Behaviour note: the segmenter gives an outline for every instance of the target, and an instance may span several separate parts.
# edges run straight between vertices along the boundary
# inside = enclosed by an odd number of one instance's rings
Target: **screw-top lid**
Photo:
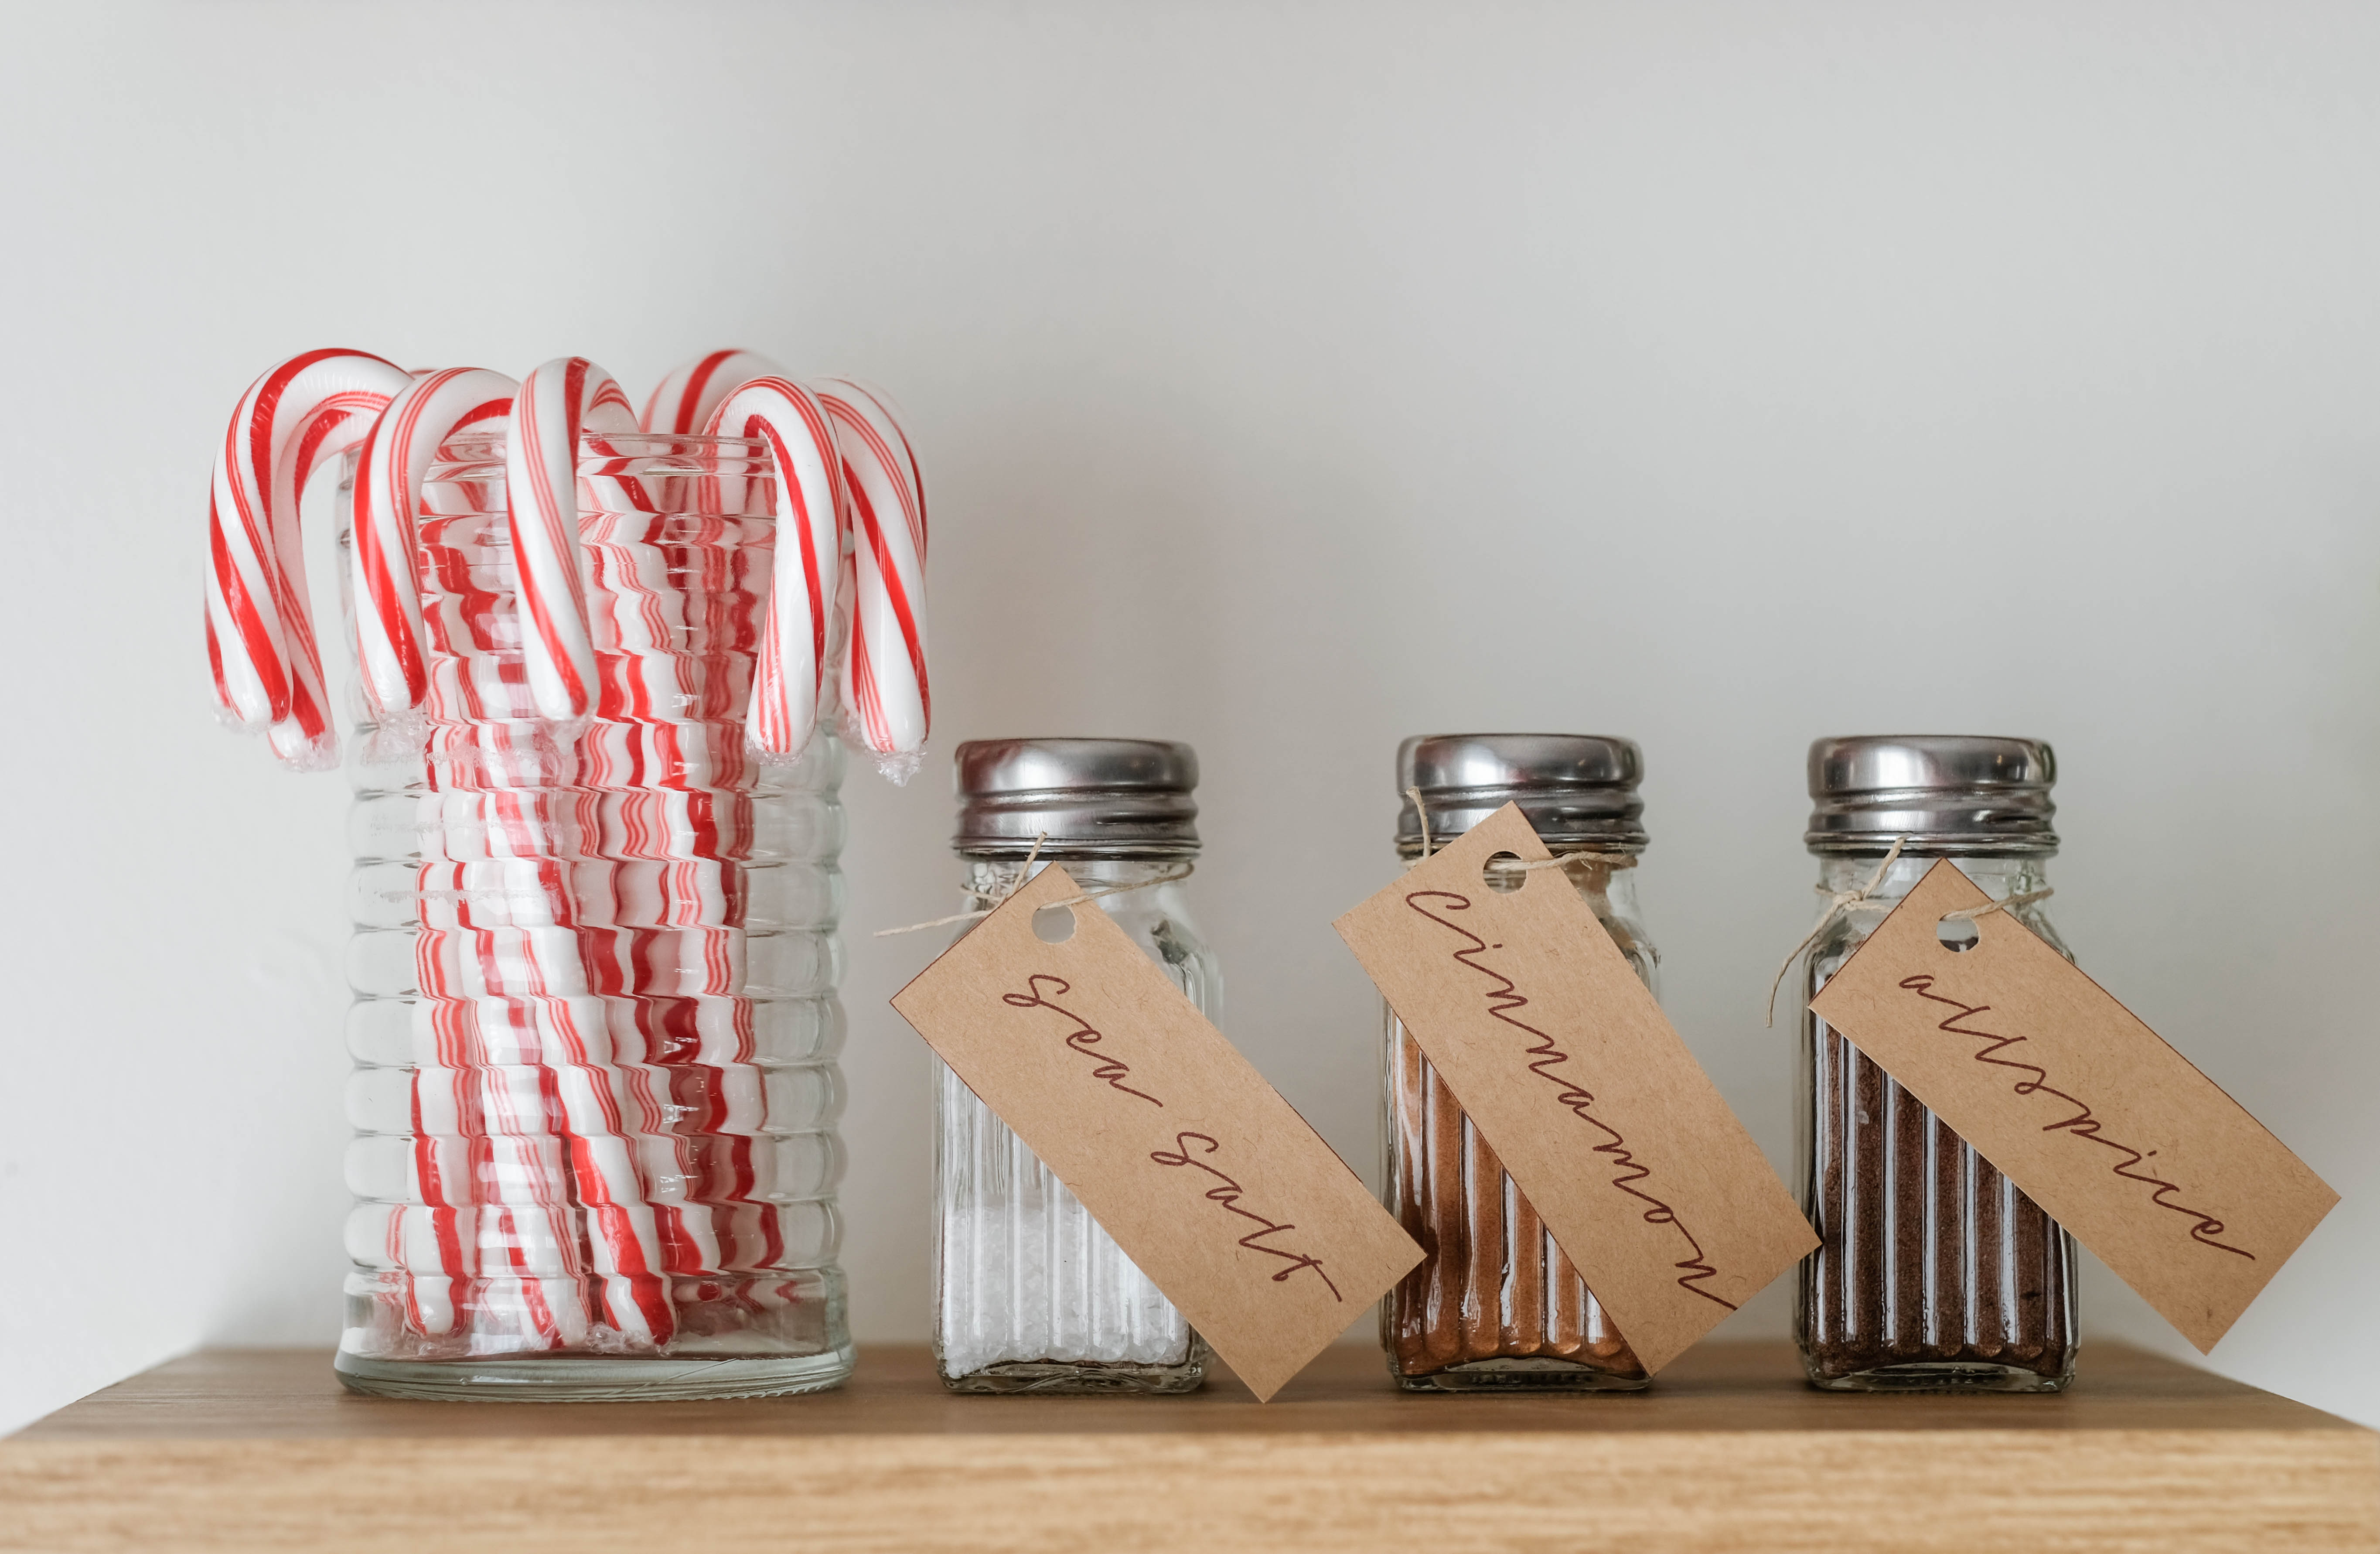
[[[1044,832],[1043,856],[1171,857],[1195,855],[1200,847],[1195,828],[1197,762],[1190,745],[1167,741],[1091,738],[1026,738],[962,743],[954,755],[960,820],[953,844],[961,855],[1022,858]]]
[[[1641,819],[1642,758],[1638,747],[1631,739],[1585,735],[1508,734],[1426,735],[1407,738],[1397,756],[1397,787],[1420,789],[1434,844],[1442,844],[1486,819],[1508,802],[1517,802],[1542,841],[1549,844],[1585,844],[1611,851],[1640,852],[1648,843]],[[1418,856],[1422,844],[1420,819],[1409,795],[1400,812],[1396,843],[1402,855]]]
[[[1899,836],[1918,851],[1954,854],[2050,854],[2058,849],[2050,792],[2057,772],[2053,750],[2046,742],[2027,738],[1967,735],[1892,735],[1826,737],[1813,742],[1808,753],[1808,785],[1815,807],[1804,841],[1814,854],[1883,854]]]

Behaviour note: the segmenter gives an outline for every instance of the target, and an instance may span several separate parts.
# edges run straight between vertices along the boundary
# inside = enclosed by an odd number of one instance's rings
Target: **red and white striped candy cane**
[[[927,549],[927,518],[921,475],[913,448],[884,395],[843,379],[823,379],[810,385],[831,415],[843,461],[856,542],[850,641],[843,672],[844,700],[868,748],[886,757],[921,751],[930,722],[930,696],[927,667],[924,565]]]
[[[625,394],[609,373],[586,358],[573,357],[546,362],[522,382],[513,406],[507,459],[508,518],[522,618],[525,667],[538,712],[552,720],[574,719],[592,711],[597,702],[597,667],[588,620],[582,544],[578,534],[577,465],[581,432],[633,432],[638,430]]]
[[[397,392],[365,440],[355,476],[352,562],[354,610],[361,676],[368,701],[383,719],[419,707],[428,681],[417,524],[424,480],[442,445],[455,433],[476,427],[492,428],[511,410],[517,384],[505,375],[480,369],[451,369],[427,373]]]
[[[680,435],[693,434],[711,420],[718,404],[741,385],[758,378],[783,376],[783,370],[763,356],[734,348],[707,352],[674,370],[650,397],[639,421],[645,431]]]
[[[326,347],[289,358],[261,376],[241,399],[216,455],[212,487],[206,600],[208,646],[218,701],[230,721],[247,729],[271,728],[274,751],[286,763],[304,771],[335,763],[336,741],[309,605],[299,521],[300,499],[309,481],[362,438],[388,403],[410,381],[405,370],[368,353]]]
[[[841,545],[846,501],[843,470],[828,410],[811,392],[779,375],[746,382],[722,400],[708,424],[707,434],[759,440],[769,447],[779,480],[772,592],[764,620],[747,722],[747,735],[760,750],[775,754],[798,755],[811,735],[830,651],[829,637],[841,573]]]

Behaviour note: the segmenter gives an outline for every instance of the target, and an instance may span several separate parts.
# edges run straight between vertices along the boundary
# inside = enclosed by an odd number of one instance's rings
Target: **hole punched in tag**
[[[1963,953],[1974,947],[1981,940],[1979,922],[1972,917],[1946,917],[1937,921],[1937,938],[1943,947],[1954,953]]]
[[[2054,893],[2050,888],[2043,887],[2034,891],[2020,892],[1976,906],[1945,913],[1937,922],[1937,937],[1941,945],[1954,953],[1965,953],[1981,941],[1980,925],[1983,918],[1993,914],[2006,912],[2014,921],[2017,909],[2047,898]]]
[[[1519,856],[1510,851],[1499,851],[1482,862],[1482,881],[1488,889],[1498,893],[1512,893],[1524,888],[1529,879],[1529,873]]]
[[[1038,909],[1034,914],[1031,924],[1035,938],[1045,944],[1064,944],[1074,937],[1076,928],[1074,906],[1066,904],[1055,904]]]

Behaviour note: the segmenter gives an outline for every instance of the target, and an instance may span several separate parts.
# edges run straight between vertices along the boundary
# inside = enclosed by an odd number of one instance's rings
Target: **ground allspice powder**
[[[1929,1371],[1953,1385],[1956,1367],[1998,1367],[2055,1378],[2070,1374],[2075,1346],[2072,1247],[2058,1223],[1882,1069],[1825,1024],[1814,1021],[1811,1218],[1822,1242],[1802,1269],[1803,1363],[1815,1381],[1839,1381],[1900,1366],[1926,1368],[1881,1380],[1886,1386],[1923,1385]]]

